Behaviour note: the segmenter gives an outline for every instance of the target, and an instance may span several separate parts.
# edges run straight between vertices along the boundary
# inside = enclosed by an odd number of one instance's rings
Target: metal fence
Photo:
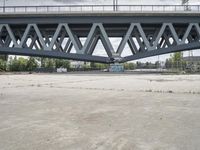
[[[48,5],[50,6],[12,6],[0,7],[0,13],[51,13],[72,12],[200,12],[200,5],[58,5],[52,6]]]

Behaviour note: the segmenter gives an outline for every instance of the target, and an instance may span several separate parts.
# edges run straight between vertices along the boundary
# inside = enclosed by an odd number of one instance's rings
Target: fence
[[[200,12],[200,5],[58,5],[52,6],[48,5],[50,6],[7,6],[5,7],[1,6],[0,9],[0,13],[48,13],[75,12]]]

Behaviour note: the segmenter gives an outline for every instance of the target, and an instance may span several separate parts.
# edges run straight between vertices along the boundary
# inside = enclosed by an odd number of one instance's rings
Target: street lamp
[[[118,4],[118,0],[116,0],[116,7]]]
[[[188,6],[189,0],[182,0],[182,5],[187,4]]]
[[[115,0],[113,0],[113,11],[115,11]]]
[[[116,10],[117,12],[118,4],[118,0],[116,0]]]
[[[6,0],[4,0],[3,3],[3,12],[5,13]]]
[[[116,11],[117,11],[118,1],[119,0],[113,0],[113,10]]]
[[[189,3],[189,0],[182,0],[182,5],[185,5],[186,6],[185,9],[187,12],[189,9],[189,5],[188,7]]]

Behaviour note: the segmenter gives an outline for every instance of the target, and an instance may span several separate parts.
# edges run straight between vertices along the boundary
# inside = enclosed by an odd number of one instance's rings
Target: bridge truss
[[[57,22],[50,19],[46,20],[43,18],[38,18],[36,21],[22,18],[13,21],[13,22],[6,18],[0,19],[0,54],[9,54],[31,56],[58,58],[105,63],[111,63],[118,62],[120,63],[137,59],[180,51],[196,49],[200,47],[200,32],[199,19],[192,21],[186,19],[179,22],[172,17],[175,21],[173,22],[168,19],[159,20],[158,17],[154,23],[149,18],[142,19],[139,21],[135,20],[131,17],[131,19],[126,18],[125,22],[118,20],[115,15],[114,20],[110,20],[107,18],[101,18],[101,20],[93,20],[94,16],[89,21],[85,20],[75,21],[72,22],[65,18],[61,19]],[[99,41],[101,41],[106,53],[106,56],[99,56],[98,54],[94,54],[95,49]],[[121,41],[116,49],[110,39],[112,38],[116,38]],[[129,49],[131,53],[126,53],[127,49]],[[129,21],[134,20],[133,22]],[[70,16],[69,18],[74,16]]]

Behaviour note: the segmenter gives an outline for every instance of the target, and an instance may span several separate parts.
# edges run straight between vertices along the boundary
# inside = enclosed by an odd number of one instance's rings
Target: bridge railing
[[[73,12],[200,12],[200,5],[154,5],[116,5],[118,6],[110,5],[58,5],[52,6],[48,5],[50,6],[12,6],[0,7],[0,13],[46,13]]]

